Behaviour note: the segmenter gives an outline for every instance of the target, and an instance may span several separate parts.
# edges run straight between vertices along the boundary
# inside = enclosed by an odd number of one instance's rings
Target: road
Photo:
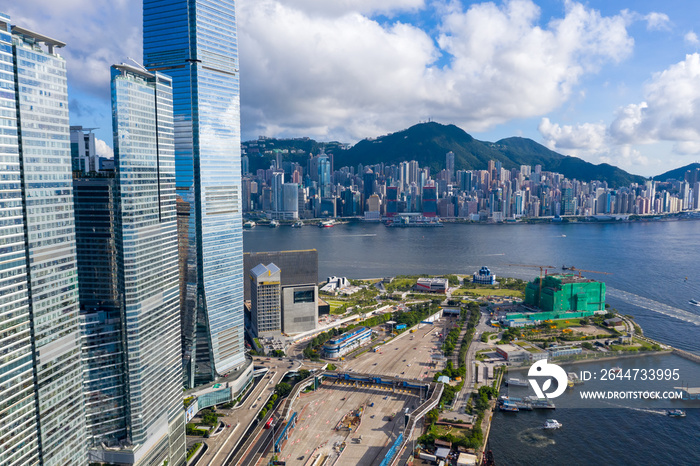
[[[466,371],[465,382],[460,392],[456,395],[455,400],[452,405],[452,411],[460,414],[465,412],[468,400],[475,388],[475,372],[476,368],[475,363],[476,352],[482,348],[481,337],[484,332],[494,330],[487,325],[488,314],[482,311],[480,318],[477,324],[473,338],[465,357]],[[484,343],[483,347],[488,347]]]
[[[269,368],[269,372],[260,381],[239,407],[228,410],[221,409],[217,411],[226,415],[220,419],[224,424],[232,426],[223,429],[220,433],[209,438],[204,441],[209,447],[198,462],[198,466],[220,466],[247,430],[251,422],[255,420],[260,409],[272,394],[276,385],[282,379],[286,372],[302,368],[311,369],[317,369],[323,366],[317,363],[295,361],[291,363],[289,358],[274,358],[254,357],[255,366],[265,366]]]
[[[377,347],[378,352],[367,352],[357,358],[338,363],[340,370],[362,373],[393,376],[408,379],[431,381],[436,371],[432,366],[433,356],[441,354],[439,349],[440,343],[436,334],[442,331],[441,323],[433,324],[419,324],[420,328],[414,333],[405,333],[385,344]]]

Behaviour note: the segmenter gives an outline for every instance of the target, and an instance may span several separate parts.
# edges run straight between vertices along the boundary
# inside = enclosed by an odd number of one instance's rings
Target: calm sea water
[[[299,229],[259,227],[244,233],[244,251],[270,251],[316,248],[319,253],[319,280],[331,275],[363,278],[422,273],[437,274],[450,273],[471,274],[485,264],[497,275],[531,279],[539,274],[539,269],[508,264],[528,264],[560,267],[564,265],[611,274],[585,274],[607,283],[608,303],[623,313],[633,315],[648,336],[682,349],[700,354],[700,308],[688,304],[689,299],[700,299],[700,221],[642,223],[558,225],[447,225],[443,228],[429,229],[387,228],[380,224],[349,224],[323,229],[310,226]],[[700,464],[700,446],[697,441],[700,430],[700,412],[690,409],[685,419],[667,418],[662,410],[612,409],[563,409],[551,413],[533,412],[507,416],[497,412],[489,442],[500,464]],[[554,432],[545,432],[540,428],[546,418],[555,416],[565,427]],[[684,365],[686,373],[700,374],[700,367],[670,355]]]

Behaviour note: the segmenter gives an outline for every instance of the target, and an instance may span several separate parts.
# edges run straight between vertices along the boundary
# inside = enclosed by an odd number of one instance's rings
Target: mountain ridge
[[[331,143],[332,147],[326,147],[326,153],[333,154],[335,167],[365,165],[374,165],[380,163],[397,164],[403,161],[416,160],[421,167],[428,166],[434,174],[445,168],[445,154],[451,150],[455,155],[455,170],[486,170],[490,159],[500,161],[505,169],[519,168],[520,165],[542,165],[543,171],[557,172],[569,179],[575,179],[588,182],[594,180],[605,181],[612,187],[626,186],[632,183],[643,183],[648,178],[638,175],[631,174],[615,166],[603,163],[596,165],[575,157],[558,153],[529,138],[517,137],[504,138],[494,142],[477,140],[456,125],[446,125],[435,122],[417,124],[405,129],[379,137],[363,139],[348,149],[342,149],[337,142]],[[319,149],[324,144],[305,138],[305,147]],[[284,139],[267,139],[279,149],[284,148]],[[300,160],[298,155],[288,154],[287,160]],[[299,146],[299,139],[293,139],[295,146]],[[250,141],[243,144],[256,142]]]

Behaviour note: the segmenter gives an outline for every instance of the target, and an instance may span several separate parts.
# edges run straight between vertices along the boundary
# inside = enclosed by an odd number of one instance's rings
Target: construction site
[[[402,452],[409,454],[408,442],[415,439],[422,431],[422,419],[425,413],[436,405],[442,390],[442,385],[369,375],[332,373],[326,372],[321,377],[323,381],[316,390],[300,393],[288,415],[288,420],[281,433],[276,435],[273,451],[268,453],[260,464],[265,464],[269,461],[283,461],[288,465],[294,464],[307,466],[351,464],[356,465],[391,464],[400,458]]]

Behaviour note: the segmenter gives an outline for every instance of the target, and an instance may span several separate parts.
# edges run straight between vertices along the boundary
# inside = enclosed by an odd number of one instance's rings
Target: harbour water
[[[495,274],[531,279],[540,273],[538,269],[507,264],[527,264],[559,267],[566,265],[588,270],[608,272],[613,275],[586,274],[607,283],[608,303],[623,313],[632,315],[649,337],[700,355],[700,308],[687,303],[691,299],[700,300],[700,221],[676,221],[620,224],[468,225],[447,224],[443,229],[407,229],[387,228],[380,224],[347,224],[323,229],[310,226],[296,229],[282,227],[275,229],[257,228],[244,233],[244,251],[289,250],[315,248],[319,253],[319,279],[334,275],[360,278],[422,273],[436,274],[447,273],[471,274],[486,264]],[[489,442],[499,464],[700,464],[700,448],[697,443],[697,434],[700,430],[700,411],[694,408],[684,419],[668,418],[663,410],[643,410],[610,407],[593,409],[557,408],[555,418],[565,426],[550,433],[540,428],[550,413],[531,412],[508,416],[496,413]],[[665,368],[676,359],[686,365],[686,373],[700,374],[700,366],[674,356],[666,356]]]

